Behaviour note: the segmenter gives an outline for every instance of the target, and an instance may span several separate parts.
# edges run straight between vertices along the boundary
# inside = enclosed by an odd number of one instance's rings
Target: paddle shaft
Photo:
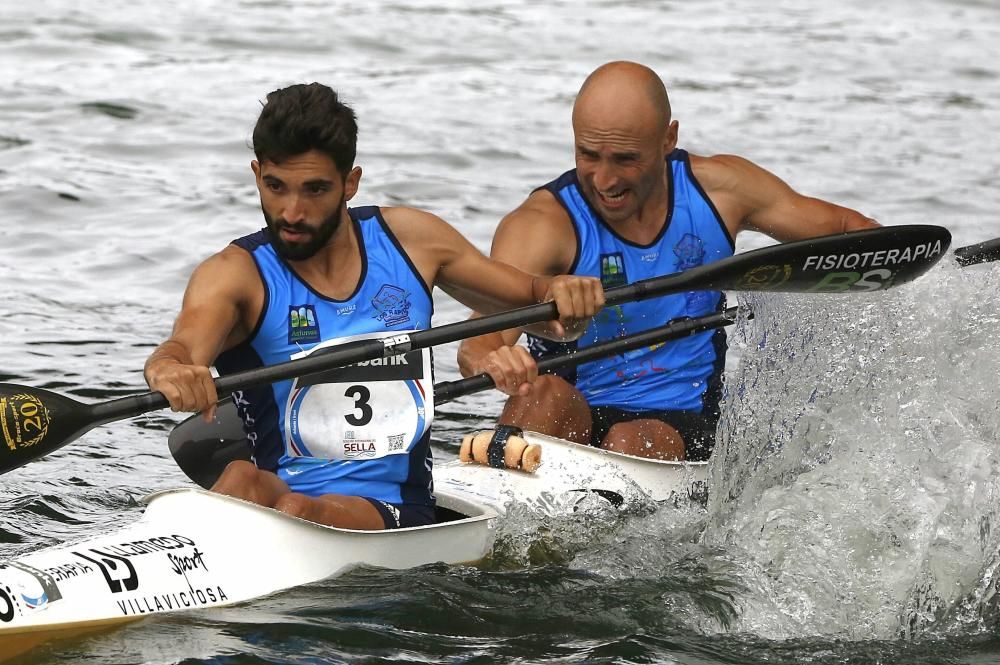
[[[579,350],[548,357],[541,360],[537,364],[539,373],[553,373],[565,368],[623,353],[645,346],[649,346],[693,335],[702,332],[731,325],[735,322],[741,311],[740,307],[731,307],[723,311],[696,318],[677,321],[646,331],[622,338],[601,343]],[[460,380],[441,382],[434,385],[434,400],[437,405],[496,386],[492,378],[487,372]],[[745,309],[741,310],[748,312],[748,318],[752,318],[752,313]]]

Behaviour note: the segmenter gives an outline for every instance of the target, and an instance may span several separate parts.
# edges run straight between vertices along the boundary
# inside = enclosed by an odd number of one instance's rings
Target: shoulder
[[[569,218],[567,211],[552,192],[546,189],[538,189],[533,192],[516,208],[509,213],[507,217],[518,215],[536,215],[554,222],[564,220],[568,222]]]
[[[203,261],[201,265],[203,266],[207,265],[216,268],[223,268],[229,271],[237,273],[248,271],[256,272],[256,265],[251,253],[247,250],[234,244],[231,244]]]
[[[567,232],[572,233],[573,228],[571,219],[565,208],[560,204],[552,193],[546,190],[537,190],[516,208],[503,217],[496,231],[496,235],[515,234],[521,236],[525,234],[542,239]]]
[[[449,265],[457,258],[465,255],[474,250],[470,242],[456,229],[437,215],[421,209],[406,207],[386,207],[381,209],[383,218],[391,234],[419,271],[429,286],[434,284],[437,271],[443,266]]]
[[[415,243],[420,244],[435,237],[442,235],[448,235],[455,232],[451,225],[440,217],[430,212],[412,207],[396,206],[392,207],[381,207],[380,211],[383,219],[390,230],[404,244]]]
[[[540,189],[535,191],[522,203],[501,219],[494,236],[491,254],[495,258],[535,274],[559,274],[568,271],[576,256],[576,231],[568,212],[549,190]]]
[[[235,245],[230,245],[202,261],[196,268],[191,276],[190,285],[215,290],[234,293],[249,292],[258,286],[262,286],[255,261],[248,251]]]
[[[782,179],[748,159],[734,155],[722,154],[709,157],[691,157],[692,172],[709,197],[727,220],[736,220],[738,229],[748,216],[761,209],[772,205],[777,201],[794,199],[797,195]]]
[[[416,208],[403,206],[379,207],[383,218],[389,225],[403,227],[423,224],[435,224],[446,223],[440,217],[428,211]]]
[[[709,156],[690,154],[690,162],[692,171],[695,177],[706,190],[724,190],[738,188],[742,181],[766,172],[760,167],[744,157],[730,154],[720,154]]]

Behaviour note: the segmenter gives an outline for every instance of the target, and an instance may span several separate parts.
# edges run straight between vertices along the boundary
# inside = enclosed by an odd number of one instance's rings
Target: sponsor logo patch
[[[600,254],[601,275],[600,275],[602,286],[606,289],[626,285],[628,281],[624,260],[621,251],[609,254]]]
[[[752,290],[765,290],[779,285],[787,281],[790,277],[792,273],[792,268],[788,265],[769,265],[765,266],[759,266],[747,272],[738,282],[735,289],[748,288]]]
[[[320,329],[314,306],[310,305],[294,305],[289,307],[288,332],[288,343],[293,344],[318,342],[320,338]]]
[[[20,393],[0,398],[0,430],[8,448],[12,451],[34,445],[44,438],[50,425],[50,413],[41,400],[29,393]]]
[[[354,431],[346,431],[343,444],[344,450],[344,457],[348,459],[365,458],[370,458],[374,457],[376,453],[376,449],[374,441],[369,439],[356,439]]]

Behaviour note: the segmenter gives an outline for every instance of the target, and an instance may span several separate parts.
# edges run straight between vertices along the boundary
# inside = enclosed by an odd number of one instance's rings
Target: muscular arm
[[[852,209],[799,193],[775,175],[745,159],[730,155],[719,155],[711,157],[692,157],[692,169],[723,217],[732,237],[742,229],[756,230],[784,242],[880,226],[876,221]]]
[[[260,281],[250,256],[241,249],[230,247],[206,260],[194,271],[185,292],[181,310],[175,322],[171,336],[156,348],[146,361],[144,373],[150,388],[164,393],[174,411],[206,411],[206,418],[210,419],[217,396],[208,366],[213,362],[220,352],[237,344],[246,338],[252,325],[250,318],[253,303],[260,301]]]
[[[512,265],[530,274],[551,276],[568,272],[575,258],[576,248],[575,231],[569,216],[549,192],[539,191],[534,193],[520,206],[502,219],[495,233],[491,250],[491,258]],[[522,329],[513,329],[468,339],[460,344],[458,354],[459,369],[464,376],[470,376],[483,370],[482,363],[489,353],[502,347],[515,345],[522,334]]]
[[[452,227],[430,213],[404,208],[383,209],[383,215],[428,284],[434,284],[473,310],[487,314],[507,309],[529,305],[548,299],[555,300],[560,312],[560,322],[531,327],[534,332],[559,339],[565,337],[567,325],[575,325],[584,317],[588,319],[586,300],[603,302],[603,295],[598,281],[579,278],[548,277],[551,269],[547,267],[532,274],[501,260],[486,257]],[[524,252],[535,257],[545,256],[532,238],[532,252]],[[515,331],[495,336],[498,340],[509,335],[511,345],[520,333]],[[572,287],[567,286],[571,281],[575,283]]]

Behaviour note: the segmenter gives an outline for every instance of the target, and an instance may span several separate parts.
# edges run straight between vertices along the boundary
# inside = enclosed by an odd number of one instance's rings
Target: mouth
[[[287,242],[301,242],[308,239],[311,235],[311,233],[304,229],[298,229],[287,226],[281,226],[279,229],[279,234],[282,239]]]
[[[605,205],[609,207],[617,207],[624,203],[627,194],[629,190],[627,189],[620,190],[615,190],[605,191],[595,190],[600,201]]]

